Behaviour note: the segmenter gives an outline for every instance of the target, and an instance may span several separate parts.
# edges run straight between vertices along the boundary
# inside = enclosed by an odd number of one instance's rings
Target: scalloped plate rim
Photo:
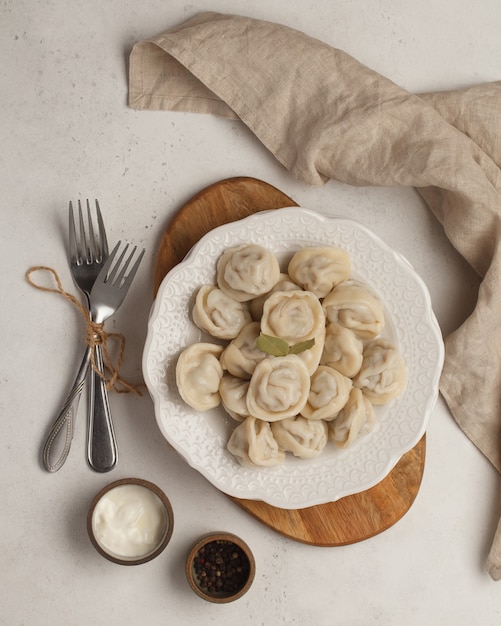
[[[439,395],[439,381],[444,359],[444,347],[441,332],[431,305],[431,297],[425,284],[404,255],[394,250],[377,235],[361,223],[351,218],[327,216],[304,207],[293,206],[259,212],[238,220],[216,227],[200,238],[180,262],[171,269],[162,280],[155,299],[151,307],[142,361],[144,380],[154,404],[155,416],[159,429],[166,440],[192,468],[199,472],[216,487],[228,495],[237,498],[263,501],[273,506],[286,509],[298,509],[334,501],[352,494],[367,490],[377,484],[388,475],[403,455],[414,447],[425,433],[428,421]],[[361,233],[378,247],[410,276],[419,290],[419,295],[423,298],[427,327],[436,351],[435,365],[432,377],[429,382],[430,387],[420,428],[416,430],[406,446],[400,446],[388,459],[380,471],[357,486],[331,488],[327,493],[308,496],[291,501],[283,493],[272,495],[262,490],[244,490],[241,486],[237,488],[222,483],[212,472],[192,458],[189,450],[181,446],[169,433],[165,425],[160,405],[164,399],[162,394],[152,381],[149,374],[149,357],[154,334],[153,324],[157,321],[164,293],[172,279],[196,258],[198,253],[211,241],[228,231],[264,221],[270,218],[274,223],[287,215],[294,219],[299,219],[304,216],[320,224],[328,224],[332,227],[337,226],[347,226]],[[272,474],[269,470],[274,468],[258,468],[257,472]],[[235,462],[235,472],[246,471]],[[325,245],[339,245],[325,241]],[[309,463],[303,460],[299,463]]]

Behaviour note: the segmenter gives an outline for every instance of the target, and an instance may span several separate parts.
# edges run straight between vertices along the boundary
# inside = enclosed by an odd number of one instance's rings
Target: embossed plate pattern
[[[424,433],[438,395],[438,384],[444,356],[442,337],[432,309],[429,294],[423,282],[406,260],[359,223],[347,219],[328,218],[304,208],[291,207],[268,212],[262,212],[214,229],[198,242],[183,261],[171,270],[162,282],[151,311],[143,359],[143,371],[146,383],[154,402],[156,419],[163,435],[188,463],[224,493],[238,498],[260,500],[279,508],[296,509],[334,501],[342,497],[368,489],[382,480],[405,453],[415,446]],[[175,382],[175,365],[180,352],[194,341],[217,341],[202,334],[190,319],[194,295],[201,284],[215,283],[215,263],[224,249],[245,242],[260,243],[275,252],[284,269],[293,253],[304,246],[333,245],[345,249],[352,257],[353,277],[366,282],[378,293],[385,305],[386,323],[384,335],[397,344],[405,359],[408,372],[408,381],[405,391],[388,405],[376,408],[379,423],[372,433],[359,437],[350,449],[340,450],[330,443],[317,460],[302,460],[289,456],[284,464],[275,467],[250,469],[242,467],[226,449],[226,442],[236,423],[220,408],[203,413],[197,413],[181,400]]]

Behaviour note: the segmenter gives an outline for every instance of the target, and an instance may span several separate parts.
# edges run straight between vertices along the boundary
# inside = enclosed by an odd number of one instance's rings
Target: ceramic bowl
[[[156,485],[146,480],[135,478],[125,478],[108,484],[96,494],[89,507],[87,519],[87,528],[90,540],[97,551],[108,560],[121,565],[138,565],[154,559],[165,549],[172,535],[174,522],[172,506],[164,492]]]
[[[144,378],[154,402],[156,419],[162,434],[184,459],[221,491],[233,497],[263,502],[281,509],[300,509],[330,502],[369,489],[384,479],[403,455],[414,447],[422,438],[437,398],[444,353],[442,335],[431,306],[431,299],[425,284],[404,258],[361,224],[342,218],[331,218],[301,207],[291,207],[273,211],[263,211],[239,221],[221,226],[208,233],[196,244],[182,262],[176,265],[163,280],[151,312],[143,357]],[[192,408],[182,399],[177,386],[176,373],[178,357],[189,346],[198,342],[216,342],[194,324],[192,315],[194,295],[201,286],[217,282],[217,261],[228,248],[247,243],[258,243],[272,252],[285,273],[292,256],[301,248],[323,246],[338,247],[348,253],[352,261],[352,278],[363,282],[378,294],[384,305],[385,327],[381,336],[397,347],[406,364],[408,385],[399,396],[386,404],[375,407],[376,422],[372,431],[359,437],[347,448],[340,448],[330,440],[320,456],[306,460],[287,453],[284,462],[271,467],[243,466],[228,449],[227,443],[238,424],[222,406],[201,412]]]
[[[240,538],[233,534],[225,532],[214,532],[203,536],[194,543],[189,552],[186,562],[186,574],[188,582],[195,593],[202,598],[213,603],[226,603],[236,600],[244,595],[251,587],[255,574],[255,561],[249,546]]]

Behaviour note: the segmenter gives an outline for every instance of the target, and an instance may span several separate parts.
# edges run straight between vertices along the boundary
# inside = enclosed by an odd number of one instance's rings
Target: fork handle
[[[78,407],[90,361],[90,348],[88,347],[85,352],[73,385],[65,401],[64,405],[53,424],[50,430],[42,450],[42,461],[44,466],[47,471],[53,473],[59,470],[65,462],[69,453],[74,432],[74,422],[77,413]]]
[[[88,462],[95,471],[102,472],[110,471],[116,465],[118,454],[116,441],[105,380],[96,372],[92,370],[90,375],[89,398]],[[100,373],[104,372],[102,346],[98,343],[94,348],[95,364]]]

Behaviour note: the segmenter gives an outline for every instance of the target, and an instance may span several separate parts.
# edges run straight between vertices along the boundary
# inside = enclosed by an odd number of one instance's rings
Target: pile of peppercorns
[[[196,554],[193,561],[194,572],[200,588],[209,593],[219,592],[229,594],[237,593],[244,586],[248,579],[250,571],[250,564],[248,558],[240,547],[228,540],[214,540],[201,547]]]

